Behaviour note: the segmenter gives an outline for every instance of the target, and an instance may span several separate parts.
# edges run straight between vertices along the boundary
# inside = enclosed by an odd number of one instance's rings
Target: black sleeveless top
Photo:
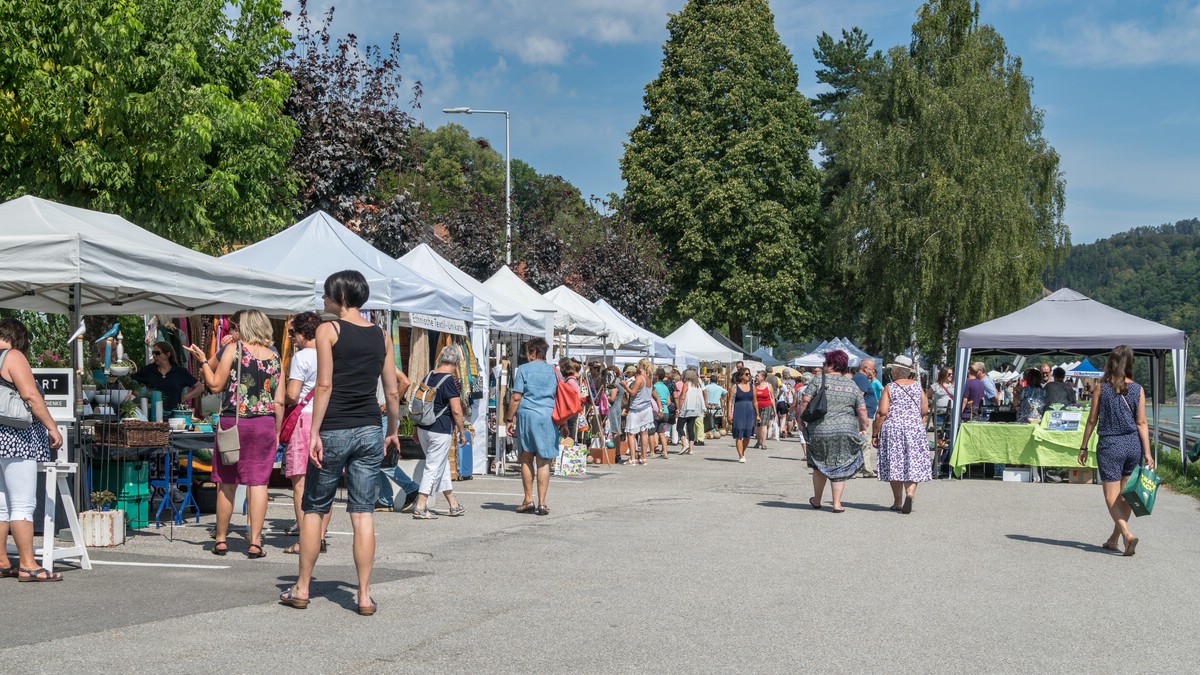
[[[381,426],[381,416],[376,394],[377,384],[386,354],[384,333],[376,325],[360,326],[339,319],[336,323],[340,331],[338,340],[332,347],[333,367],[331,395],[321,427],[322,430],[350,429],[365,426]]]

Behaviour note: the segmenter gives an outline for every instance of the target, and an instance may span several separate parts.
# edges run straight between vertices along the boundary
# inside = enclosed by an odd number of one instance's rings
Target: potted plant
[[[80,525],[83,532],[83,541],[85,546],[94,547],[100,546],[109,547],[124,544],[126,524],[124,511],[111,509],[111,505],[118,499],[110,490],[100,490],[89,493],[95,509],[80,514]]]
[[[91,500],[96,509],[103,512],[109,511],[112,505],[117,499],[116,495],[108,490],[101,490],[99,491],[94,491],[90,493]]]

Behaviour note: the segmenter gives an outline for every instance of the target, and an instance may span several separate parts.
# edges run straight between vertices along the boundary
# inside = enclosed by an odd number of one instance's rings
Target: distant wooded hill
[[[1184,330],[1189,336],[1189,393],[1200,391],[1200,340],[1194,339],[1200,332],[1200,218],[1154,227],[1141,227],[1088,244],[1073,245],[1065,262],[1052,279],[1051,288],[1069,287],[1099,301],[1130,313]]]

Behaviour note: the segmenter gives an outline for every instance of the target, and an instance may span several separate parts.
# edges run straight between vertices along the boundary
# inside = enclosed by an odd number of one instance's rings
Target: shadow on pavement
[[[803,510],[813,510],[810,504],[805,502],[795,503],[772,500],[767,501],[761,501],[757,504],[760,506],[772,508],[802,509]]]
[[[874,503],[856,503],[845,501],[842,502],[843,507],[851,509],[873,511],[888,511],[890,510],[888,506]]]
[[[1007,534],[1006,537],[1012,540],[1032,543],[1043,544],[1076,549],[1083,551],[1116,555],[1120,554],[1105,549],[1098,545],[1075,541],[1052,539],[1015,534]]]
[[[703,457],[707,461],[730,462],[736,462],[738,461],[736,457],[727,458],[723,457]]]
[[[770,459],[777,459],[795,461],[806,461],[806,458],[800,457],[775,456],[774,456],[775,455],[767,457]]]
[[[479,506],[480,509],[485,510],[506,511],[515,513],[517,508],[520,506],[516,503],[486,502]]]

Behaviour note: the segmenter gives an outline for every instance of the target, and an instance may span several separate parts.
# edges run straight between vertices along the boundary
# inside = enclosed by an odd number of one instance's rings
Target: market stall
[[[968,465],[979,463],[989,463],[1046,467],[1080,468],[1077,460],[1083,437],[1083,426],[1068,430],[1052,430],[1049,423],[1051,413],[1047,413],[1040,424],[964,422],[959,427],[949,464],[959,476]],[[1099,435],[1094,434],[1089,442],[1090,451],[1086,467],[1096,468],[1095,450]]]
[[[0,205],[0,307],[71,315],[71,326],[82,326],[83,315],[229,313],[249,306],[279,316],[315,308],[312,277],[281,275],[224,262],[152,234],[118,216],[64,205],[27,195]],[[72,425],[71,442],[45,470],[49,473],[75,474],[69,492],[82,497],[82,480],[77,468],[82,458],[77,413],[82,407],[83,330],[79,330],[71,348],[73,377],[69,378],[75,401],[58,420]],[[53,509],[47,509],[48,526]],[[53,483],[46,499],[53,497]]]
[[[494,405],[504,405],[500,398],[490,396],[489,376],[493,366],[502,364],[506,352],[514,352],[513,345],[523,336],[553,337],[553,315],[529,310],[496,290],[485,285],[451,264],[426,244],[420,244],[397,260],[433,280],[441,287],[458,289],[475,297],[474,320],[471,329],[470,341],[477,360],[475,364],[479,377],[473,379],[471,397],[476,404],[471,406],[471,421],[477,448],[487,447],[489,409]],[[477,451],[472,457],[474,473],[486,473],[488,468],[487,452]],[[498,459],[503,457],[497,445]],[[502,439],[497,435],[497,444]]]
[[[1177,393],[1185,391],[1186,335],[1181,331],[1125,313],[1093,300],[1073,290],[1064,288],[1012,314],[960,331],[954,372],[956,392],[964,392],[968,365],[973,357],[995,354],[1022,355],[1063,353],[1087,356],[1103,355],[1122,344],[1130,346],[1136,355],[1149,358],[1151,379],[1146,389],[1149,404],[1153,405],[1154,435],[1152,444],[1157,448],[1158,431],[1158,407],[1165,396],[1165,356],[1171,355],[1174,368],[1174,382]],[[963,401],[961,394],[955,397],[952,434],[957,449]],[[1177,396],[1179,429],[1185,428],[1184,396]],[[1186,451],[1181,447],[1181,454],[1186,463]],[[968,446],[962,452],[973,453]]]

